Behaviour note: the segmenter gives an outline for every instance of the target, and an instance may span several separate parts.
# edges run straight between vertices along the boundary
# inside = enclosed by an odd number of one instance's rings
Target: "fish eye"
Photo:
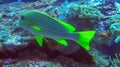
[[[21,16],[21,20],[25,20],[25,16]]]

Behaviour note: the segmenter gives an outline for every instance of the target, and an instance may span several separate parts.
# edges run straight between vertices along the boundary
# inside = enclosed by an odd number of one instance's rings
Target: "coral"
[[[111,22],[120,22],[120,16],[119,18],[120,14],[118,13],[115,14],[110,17]]]
[[[7,64],[2,66],[5,67],[62,67],[62,65],[60,65],[60,64],[48,61],[38,60],[33,61],[31,60],[27,60],[25,61],[20,61],[16,63],[12,64]]]
[[[115,53],[115,58],[113,58],[109,56],[109,60],[111,64],[110,63],[110,67],[119,67],[120,65],[120,53],[116,54],[118,53]]]
[[[54,4],[57,0],[40,0],[40,2],[45,3],[49,3],[52,4],[50,3]]]
[[[118,22],[119,23],[115,23],[111,24],[110,29],[111,32],[117,36],[120,34],[120,23]]]
[[[116,2],[114,4],[116,9],[116,13],[114,15],[110,16],[111,23],[112,22],[120,22],[120,16],[119,18],[120,14],[120,4]]]
[[[105,16],[96,8],[93,8],[93,6],[84,5],[80,5],[75,3],[72,3],[68,5],[68,8],[71,14],[75,15],[74,16],[78,15],[79,18],[84,19],[84,18],[91,19],[91,22],[94,22],[95,20],[99,20]]]
[[[120,41],[120,35],[116,37],[114,41],[114,42],[118,44]]]
[[[61,8],[64,10],[61,10],[59,17],[60,19],[72,24],[73,25],[75,26],[78,31],[82,30],[86,30],[93,29],[96,24],[98,24],[98,21],[102,18],[104,18],[104,15],[99,11],[101,10],[97,10],[99,9],[92,7],[94,6],[83,5],[85,4],[81,5],[77,2],[73,2],[71,3],[67,3],[60,5],[62,6],[66,5],[66,6]]]
[[[116,2],[114,4],[117,10],[117,14],[118,13],[120,12],[120,4]]]
[[[100,53],[97,49],[93,48],[92,48],[90,52],[89,50],[89,54],[93,57],[95,64],[101,67],[105,67],[109,65],[109,61],[107,60],[107,56],[104,55]]]
[[[97,8],[105,15],[108,16],[114,15],[116,13],[116,9],[114,5],[110,4],[105,4],[107,5],[102,5]]]
[[[115,43],[118,44],[119,44],[120,40],[120,22],[117,22],[110,25],[110,31],[113,35],[115,39],[114,40]]]

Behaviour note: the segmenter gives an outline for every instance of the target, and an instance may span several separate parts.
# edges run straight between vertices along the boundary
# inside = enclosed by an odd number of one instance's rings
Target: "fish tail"
[[[78,36],[79,34],[79,39],[75,41],[78,43],[78,44],[86,50],[88,50],[86,51],[90,50],[90,42],[93,38],[96,32],[94,31],[85,31],[81,32],[77,32]]]

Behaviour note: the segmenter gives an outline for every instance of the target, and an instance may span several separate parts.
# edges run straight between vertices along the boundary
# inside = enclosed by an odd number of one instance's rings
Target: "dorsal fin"
[[[57,19],[56,20],[63,25],[71,32],[75,31],[77,29],[75,27],[67,23]]]

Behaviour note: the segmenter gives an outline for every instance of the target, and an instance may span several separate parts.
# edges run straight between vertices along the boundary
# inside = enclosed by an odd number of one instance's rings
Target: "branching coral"
[[[117,54],[116,52],[115,57],[116,58],[113,58],[109,57],[109,60],[111,64],[110,66],[113,67],[119,67],[120,65],[120,53]]]

